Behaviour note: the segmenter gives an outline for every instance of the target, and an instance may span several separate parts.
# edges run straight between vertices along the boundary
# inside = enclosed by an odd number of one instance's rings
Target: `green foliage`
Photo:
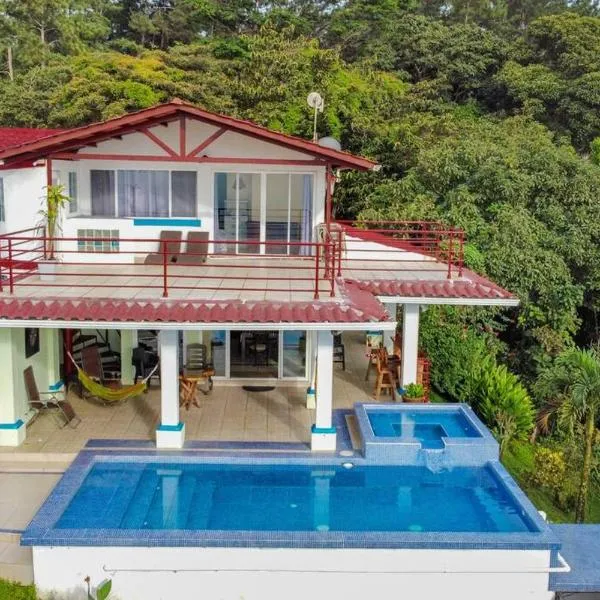
[[[553,450],[543,446],[539,446],[535,448],[534,461],[534,469],[531,478],[533,484],[546,488],[553,496],[560,507],[566,510],[572,509],[575,505],[576,487],[572,486],[567,471],[567,465],[564,454],[561,450]]]
[[[516,376],[508,371],[504,365],[495,365],[492,359],[482,361],[475,370],[471,372],[468,384],[468,396],[474,408],[483,419],[499,442],[500,446],[500,455],[502,456],[508,444],[514,440],[523,440],[527,438],[533,428],[534,413],[532,402],[527,391]]]
[[[421,384],[410,383],[405,386],[404,390],[403,397],[408,400],[419,399],[423,398],[425,394],[425,390],[423,385]]]
[[[46,244],[46,248],[48,253],[48,258],[53,259],[55,250],[56,238],[59,232],[61,213],[71,200],[65,193],[65,189],[63,185],[51,185],[46,188],[46,195],[43,201],[43,206],[39,213],[43,220],[46,230],[46,235],[49,239]]]
[[[35,589],[33,585],[26,586],[0,579],[0,600],[37,600],[38,598]]]

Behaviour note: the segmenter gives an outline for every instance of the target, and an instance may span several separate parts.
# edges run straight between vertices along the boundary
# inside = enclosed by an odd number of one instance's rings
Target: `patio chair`
[[[257,333],[250,340],[248,346],[248,350],[254,359],[254,365],[258,365],[261,358],[265,366],[269,366],[270,351],[268,335]]]
[[[143,345],[140,345],[132,350],[132,357],[131,364],[135,367],[134,384],[137,384],[139,378],[144,379],[152,373],[152,376],[158,377],[160,383],[160,370],[155,368],[159,361],[158,356],[155,352],[153,352]]]
[[[213,364],[208,359],[207,348],[205,344],[197,343],[191,343],[186,346],[186,359],[182,375],[183,381],[192,382],[193,394],[190,390],[189,397],[195,394],[198,384],[202,379],[207,383],[207,389],[202,391],[206,394],[213,389],[213,377],[215,373]]]
[[[196,265],[201,265],[207,261],[209,232],[188,232],[185,252],[180,253],[177,257],[177,264],[193,266]]]
[[[76,414],[70,402],[66,400],[64,390],[59,390],[40,392],[37,386],[33,370],[33,367],[29,366],[23,371],[25,387],[28,398],[29,405],[38,413],[43,410],[48,410],[52,411],[53,415],[61,415],[63,421],[58,423],[61,428],[68,424],[74,428],[82,421]]]
[[[163,252],[163,246],[166,242],[167,263],[176,262],[181,250],[182,231],[164,230],[160,233],[158,252],[149,254],[145,257],[144,264],[158,265],[163,264],[164,259]]]

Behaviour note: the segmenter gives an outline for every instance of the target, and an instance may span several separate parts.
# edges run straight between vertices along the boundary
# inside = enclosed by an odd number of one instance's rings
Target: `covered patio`
[[[304,386],[278,383],[272,391],[250,392],[243,390],[240,384],[217,380],[211,393],[207,395],[199,394],[199,408],[192,406],[189,411],[181,408],[180,417],[186,428],[186,441],[283,442],[310,444],[311,426],[315,421],[315,410],[306,408],[306,390]],[[90,439],[145,440],[154,442],[161,412],[160,387],[152,386],[147,393],[115,406],[105,406],[92,400],[82,399],[71,390],[68,397],[82,422],[75,428],[66,427],[59,429],[51,414],[40,414],[28,427],[25,441],[18,448],[0,448],[0,452],[55,454],[60,453],[75,453],[82,449]],[[333,409],[351,408],[356,402],[373,401],[374,374],[365,382],[367,361],[364,332],[347,332],[343,334],[346,358],[345,372],[338,363],[333,366]],[[389,397],[382,396],[381,401],[389,401]]]

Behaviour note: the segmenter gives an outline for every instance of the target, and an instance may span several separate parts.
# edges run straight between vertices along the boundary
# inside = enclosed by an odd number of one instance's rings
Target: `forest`
[[[519,296],[520,307],[508,310],[431,307],[422,316],[421,344],[430,358],[437,400],[472,402],[500,440],[504,462],[535,502],[555,520],[600,520],[600,364],[598,311],[600,307],[600,4],[589,0],[125,0],[0,0],[0,122],[1,126],[72,127],[112,117],[177,97],[211,110],[249,119],[277,130],[310,138],[312,122],[305,95],[316,89],[326,101],[318,123],[318,135],[338,137],[344,149],[376,159],[384,166],[379,173],[344,175],[335,195],[335,215],[340,218],[439,220],[466,231],[465,263]]]

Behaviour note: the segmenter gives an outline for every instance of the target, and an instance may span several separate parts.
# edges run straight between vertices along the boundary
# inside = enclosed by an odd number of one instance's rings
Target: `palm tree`
[[[592,466],[592,454],[596,430],[596,420],[600,414],[600,352],[598,348],[591,349],[571,349],[558,356],[553,366],[542,373],[536,383],[536,390],[547,401],[538,414],[538,427],[543,432],[549,430],[551,421],[555,420],[557,426],[572,436],[583,430],[584,451],[580,482],[575,512],[576,522],[583,522],[586,516],[589,485]]]

